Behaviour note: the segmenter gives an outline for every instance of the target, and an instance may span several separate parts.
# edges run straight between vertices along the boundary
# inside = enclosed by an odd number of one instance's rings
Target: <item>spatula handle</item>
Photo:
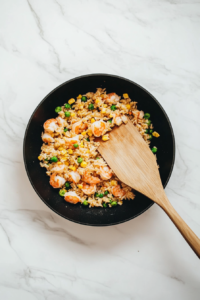
[[[165,200],[161,202],[163,203],[159,203],[159,205],[167,214],[178,229],[187,242],[199,258],[200,258],[200,240],[196,235],[184,221],[179,215],[173,207],[167,198],[167,197],[164,193],[164,198],[166,198],[161,200]]]

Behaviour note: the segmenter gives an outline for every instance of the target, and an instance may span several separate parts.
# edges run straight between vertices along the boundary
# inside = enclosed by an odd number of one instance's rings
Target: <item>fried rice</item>
[[[65,201],[75,204],[78,203],[92,207],[112,207],[118,205],[122,205],[124,200],[133,200],[135,196],[133,189],[120,181],[107,164],[106,162],[98,151],[99,142],[95,142],[95,137],[102,136],[102,140],[106,142],[109,138],[109,133],[115,125],[119,126],[123,123],[127,122],[128,117],[138,130],[148,145],[152,137],[153,127],[149,118],[150,114],[137,110],[137,102],[131,101],[128,94],[125,94],[121,97],[114,93],[107,94],[105,89],[98,88],[96,92],[88,92],[87,94],[78,96],[69,100],[62,107],[58,107],[54,110],[59,114],[57,118],[47,120],[44,124],[44,131],[42,134],[43,143],[39,157],[41,167],[46,168],[46,173],[50,178],[50,185],[54,188],[58,188],[60,196],[64,197]],[[154,136],[160,136],[155,131]]]

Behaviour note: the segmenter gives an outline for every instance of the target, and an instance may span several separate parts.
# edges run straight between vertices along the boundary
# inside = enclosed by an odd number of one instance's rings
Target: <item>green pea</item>
[[[75,148],[78,148],[79,146],[77,143],[73,145]]]
[[[154,147],[151,149],[153,153],[156,153],[157,151],[157,147]]]
[[[111,124],[112,123],[112,119],[107,121],[110,123]]]
[[[87,200],[85,200],[81,203],[85,206],[87,206],[89,204]]]
[[[64,196],[65,192],[64,190],[60,190],[59,193],[60,196]]]
[[[89,110],[93,110],[94,109],[94,105],[93,104],[89,104],[88,107]]]
[[[71,107],[71,106],[68,102],[66,105],[65,103],[65,108],[68,109],[72,108]]]
[[[104,195],[108,195],[109,193],[109,191],[105,191],[104,194]]]
[[[86,96],[82,96],[81,101],[83,102],[87,102],[87,97]]]
[[[61,111],[63,109],[59,106],[55,108],[55,112],[57,113]]]
[[[90,139],[88,138],[85,139],[89,142],[90,142]]]
[[[78,163],[82,163],[83,162],[83,158],[82,157],[78,157],[77,160]]]
[[[112,207],[113,206],[117,206],[119,204],[115,201],[114,201],[110,203]]]
[[[117,110],[116,109],[116,105],[113,105],[109,108],[113,111]]]
[[[151,140],[152,139],[152,135],[150,134],[149,133],[148,139]]]
[[[96,156],[96,160],[99,160],[101,158],[97,157]]]
[[[151,133],[153,133],[153,130],[151,129],[148,131]]]
[[[103,203],[103,207],[106,208],[107,206],[107,204],[105,203]]]
[[[149,119],[147,122],[147,125],[150,125],[151,123],[151,121]]]
[[[147,128],[145,131],[146,134],[149,134],[147,133],[149,132]]]
[[[68,130],[68,128],[64,128],[64,132],[67,132]]]
[[[58,158],[54,156],[52,157],[51,158],[52,163],[53,162],[57,162],[58,160]]]
[[[103,198],[104,194],[100,193],[99,196],[99,198]]]
[[[70,117],[71,113],[67,111],[66,113],[65,111],[65,116],[68,117]]]
[[[149,113],[145,113],[144,116],[145,119],[149,119],[150,118],[150,114]]]
[[[65,185],[66,188],[69,189],[71,188],[71,186],[70,182],[66,182]]]

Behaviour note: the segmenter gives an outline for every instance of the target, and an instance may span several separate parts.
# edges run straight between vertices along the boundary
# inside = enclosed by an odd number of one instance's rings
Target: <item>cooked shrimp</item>
[[[80,202],[80,197],[73,191],[69,191],[71,192],[66,192],[64,195],[64,197],[65,201],[66,201],[73,204],[78,204],[76,203]]]
[[[65,179],[63,177],[59,176],[55,173],[53,173],[50,177],[50,185],[55,188],[59,188],[63,186],[65,182]]]
[[[43,126],[46,131],[48,132],[52,132],[56,131],[57,127],[58,127],[57,122],[57,120],[55,119],[50,119],[46,121]]]
[[[122,124],[122,119],[120,115],[118,114],[114,114],[113,121],[114,124],[118,125],[118,126]]]
[[[100,176],[102,180],[107,180],[111,178],[113,174],[110,168],[108,167],[100,167]]]
[[[105,101],[111,104],[116,103],[120,100],[120,97],[115,93],[111,93],[107,94],[107,95],[104,99]]]
[[[97,184],[101,182],[101,180],[97,177],[91,176],[89,171],[85,171],[83,176],[82,179],[84,182],[91,184]]]
[[[141,119],[144,117],[144,112],[143,111],[139,111],[137,110],[132,112],[134,116],[134,117],[138,119],[138,118]]]
[[[47,143],[54,142],[54,138],[49,134],[48,133],[44,133],[42,136],[42,138],[43,142]]]
[[[122,121],[126,124],[128,122],[128,118],[124,115],[121,116]]]
[[[59,126],[64,127],[66,122],[65,121],[63,118],[59,117],[56,118],[56,119]]]
[[[80,133],[86,129],[87,129],[87,124],[85,124],[81,121],[83,120],[81,120],[77,122],[72,125],[72,132],[74,132],[76,134]]]
[[[123,197],[125,195],[125,191],[119,186],[121,185],[117,185],[113,187],[112,190],[112,194],[116,197]]]
[[[91,129],[92,131],[95,136],[97,137],[101,136],[104,132],[106,128],[106,126],[105,122],[100,120],[101,121],[97,121],[93,123],[92,122]]]
[[[90,184],[83,183],[82,191],[86,194],[89,195],[94,194],[96,191],[96,185],[94,184],[88,185]]]
[[[78,183],[80,181],[81,177],[78,172],[73,171],[69,173],[70,178],[74,183]]]
[[[71,138],[67,138],[65,139],[66,143],[67,146],[70,147],[79,142],[79,135],[75,135],[77,136]]]
[[[65,165],[63,164],[57,165],[59,164],[55,164],[53,168],[52,167],[51,172],[60,173],[62,173],[64,171]]]

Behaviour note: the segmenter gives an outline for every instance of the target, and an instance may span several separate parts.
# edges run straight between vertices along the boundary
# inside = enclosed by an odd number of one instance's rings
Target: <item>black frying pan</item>
[[[56,117],[55,107],[63,105],[69,99],[90,91],[95,92],[98,87],[106,88],[107,93],[114,92],[121,96],[124,93],[128,93],[131,99],[138,102],[138,109],[151,114],[151,120],[156,131],[160,133],[160,138],[153,138],[151,145],[158,148],[157,156],[161,179],[164,187],[165,187],[170,177],[173,168],[175,156],[175,141],[172,126],[164,110],[156,99],[146,90],[137,84],[127,79],[118,76],[105,74],[93,74],[77,77],[62,84],[49,93],[38,105],[32,115],[27,126],[24,139],[24,146],[23,150],[25,167],[30,181],[37,194],[49,208],[61,216],[71,221],[86,225],[101,226],[105,226],[117,224],[127,221],[139,215],[148,209],[153,203],[151,200],[137,192],[135,200],[125,201],[123,205],[110,208],[93,208],[85,207],[80,204],[73,205],[64,201],[63,197],[59,196],[58,190],[51,187],[49,183],[49,178],[45,172],[46,168],[41,168],[39,164],[38,157],[42,143],[41,136],[43,129],[43,123],[48,119]]]

